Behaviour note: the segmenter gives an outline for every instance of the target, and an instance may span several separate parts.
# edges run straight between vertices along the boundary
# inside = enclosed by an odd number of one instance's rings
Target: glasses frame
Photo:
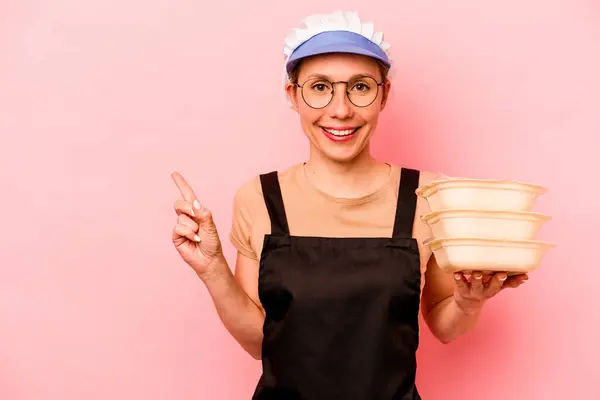
[[[324,109],[330,105],[335,95],[335,84],[345,84],[346,86],[345,93],[346,91],[346,96],[349,102],[356,107],[361,108],[368,107],[373,104],[378,97],[379,93],[379,89],[386,81],[378,82],[374,77],[367,75],[361,75],[352,79],[355,80],[360,80],[360,78],[368,78],[373,80],[376,84],[377,91],[375,96],[372,101],[368,104],[363,106],[356,105],[350,98],[350,94],[348,88],[350,81],[338,81],[332,82],[325,78],[319,77],[311,78],[304,81],[301,85],[296,82],[295,81],[294,85],[301,89],[301,93],[303,100],[307,106],[313,109]],[[331,98],[327,104],[321,107],[314,107],[308,103],[304,96],[303,89],[307,82],[311,81],[314,80],[318,80],[325,81],[331,84],[332,91],[331,92]]]

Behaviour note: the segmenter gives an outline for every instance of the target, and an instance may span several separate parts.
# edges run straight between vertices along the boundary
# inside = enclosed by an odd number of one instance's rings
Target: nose
[[[338,87],[334,90],[334,94],[333,98],[329,107],[331,116],[340,119],[346,119],[352,117],[353,110],[350,103],[346,93],[345,86],[343,83],[340,83]]]

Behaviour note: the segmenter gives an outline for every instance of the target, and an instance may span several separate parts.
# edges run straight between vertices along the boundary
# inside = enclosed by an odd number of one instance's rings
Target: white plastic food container
[[[539,230],[551,217],[538,213],[518,211],[461,210],[457,209],[446,209],[440,211],[436,211],[426,214],[421,217],[431,228],[434,237],[471,237],[518,240],[534,240]]]
[[[539,266],[545,253],[556,245],[547,242],[526,240],[506,240],[475,238],[438,238],[426,240],[423,244],[429,247],[433,252],[440,269],[446,272],[462,272],[468,274],[474,271],[480,271],[487,275],[497,272],[506,272],[511,275],[531,272]]]
[[[445,209],[469,209],[515,211],[531,211],[536,199],[547,192],[547,189],[539,185],[509,180],[459,178],[448,178],[431,182],[417,189],[416,194],[427,200],[431,211],[439,211]]]

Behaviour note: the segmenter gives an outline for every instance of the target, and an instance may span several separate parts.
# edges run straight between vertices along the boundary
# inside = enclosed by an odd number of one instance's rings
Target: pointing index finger
[[[173,172],[171,175],[173,180],[177,186],[181,194],[185,200],[191,203],[195,201],[197,198],[193,190],[181,174],[177,172]]]

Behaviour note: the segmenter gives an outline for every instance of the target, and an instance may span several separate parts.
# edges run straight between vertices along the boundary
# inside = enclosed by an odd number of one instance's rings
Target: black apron
[[[271,222],[271,234],[265,235],[260,264],[258,289],[260,300],[266,312],[262,350],[263,371],[252,400],[421,400],[415,384],[417,350],[419,341],[418,317],[420,301],[421,272],[418,244],[412,235],[419,171],[402,168],[398,199],[392,238],[339,238],[290,236],[277,171],[260,176],[264,196]]]

